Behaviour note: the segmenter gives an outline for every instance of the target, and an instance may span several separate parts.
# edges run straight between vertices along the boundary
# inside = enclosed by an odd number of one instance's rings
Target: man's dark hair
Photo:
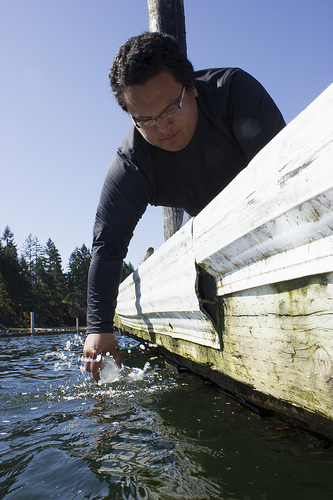
[[[170,71],[177,82],[181,83],[188,90],[193,87],[194,73],[193,67],[176,42],[171,36],[162,33],[152,32],[147,32],[135,37],[130,38],[118,51],[115,56],[109,76],[112,90],[120,106],[127,112],[127,109],[123,94],[124,89],[128,86],[144,84],[154,76],[163,71]]]

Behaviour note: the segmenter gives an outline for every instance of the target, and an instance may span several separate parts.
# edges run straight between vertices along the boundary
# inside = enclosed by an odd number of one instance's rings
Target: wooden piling
[[[183,0],[147,0],[148,5],[149,25],[150,32],[156,32],[165,33],[172,36],[176,39],[184,54],[186,54],[186,38],[185,21]],[[164,238],[165,242],[170,237],[181,227],[183,218],[184,210],[181,208],[163,207],[163,216]]]
[[[30,312],[30,325],[31,335],[34,335],[34,312]]]

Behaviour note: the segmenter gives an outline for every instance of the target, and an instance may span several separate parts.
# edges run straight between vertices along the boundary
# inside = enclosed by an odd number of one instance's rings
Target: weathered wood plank
[[[188,223],[171,238],[120,285],[117,307],[117,314],[122,318],[123,324],[142,331],[168,334],[175,338],[189,339],[207,346],[221,348],[218,335],[210,321],[200,309],[199,299],[196,293],[196,283],[197,275],[194,258],[190,223]]]
[[[218,295],[221,296],[236,291],[264,285],[268,283],[281,282],[312,274],[318,274],[332,271],[333,237],[330,236],[289,250],[282,251],[277,254],[234,271],[218,278]]]
[[[301,408],[317,412],[329,418],[333,418],[333,273],[323,276],[315,276],[280,284],[269,285],[256,289],[243,291],[226,296],[223,300],[225,305],[224,358],[227,363],[226,372],[235,378],[254,386],[264,394],[268,393]]]

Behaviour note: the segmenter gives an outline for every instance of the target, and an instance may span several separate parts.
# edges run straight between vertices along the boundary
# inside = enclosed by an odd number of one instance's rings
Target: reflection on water
[[[284,424],[274,418],[264,419],[223,394],[219,388],[190,373],[176,374],[168,370],[154,348],[147,348],[132,338],[120,337],[119,341],[125,356],[124,367],[114,375],[111,364],[105,375],[111,382],[98,385],[82,369],[82,338],[77,335],[59,335],[52,337],[1,338],[0,342],[2,355],[0,370],[1,423],[0,444],[1,468],[0,499],[46,499],[50,498],[75,499],[268,499],[327,499],[331,497],[333,484],[332,476],[333,450],[318,438]]]

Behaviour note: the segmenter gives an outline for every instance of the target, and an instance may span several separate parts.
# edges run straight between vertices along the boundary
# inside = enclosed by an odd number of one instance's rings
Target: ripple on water
[[[137,499],[206,499],[231,498],[235,499],[328,498],[332,487],[331,472],[333,463],[332,450],[324,448],[319,440],[294,429],[277,432],[275,420],[263,420],[223,394],[219,389],[190,374],[179,375],[164,369],[163,359],[132,338],[120,337],[119,341],[125,354],[125,366],[114,374],[107,374],[100,385],[94,384],[89,374],[82,372],[82,337],[77,335],[55,337],[1,340],[6,359],[4,370],[0,371],[1,419],[0,451],[2,474],[0,481],[0,497],[6,499],[84,498]]]

